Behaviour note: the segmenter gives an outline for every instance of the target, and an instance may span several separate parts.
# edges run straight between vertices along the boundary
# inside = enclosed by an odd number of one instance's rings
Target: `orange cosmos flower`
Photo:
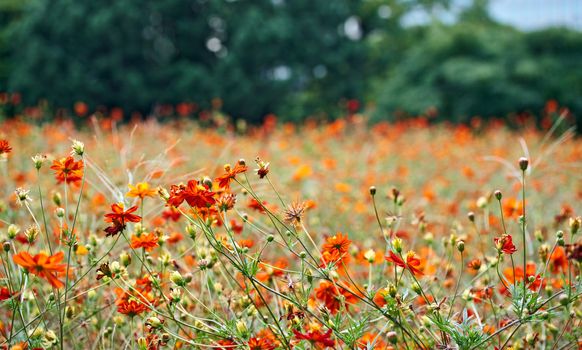
[[[84,165],[82,160],[77,161],[76,162],[72,156],[68,156],[59,160],[54,160],[51,169],[55,171],[55,177],[59,183],[65,182],[68,184],[73,183],[77,183],[81,181],[83,176],[83,171]]]
[[[2,139],[1,141],[0,139],[0,156],[10,153],[12,150],[12,149],[7,140]]]
[[[552,273],[557,273],[561,271],[565,273],[567,271],[568,267],[568,259],[567,259],[565,251],[563,247],[557,246],[553,252],[550,257],[551,265],[550,265]]]
[[[250,338],[247,344],[249,348],[249,350],[274,350],[276,347],[275,343],[270,339],[269,338],[257,337],[252,337],[254,338]]]
[[[334,251],[342,255],[346,254],[352,241],[348,239],[348,235],[344,236],[339,232],[335,235],[327,238],[323,246],[323,251],[334,252]]]
[[[121,301],[118,305],[118,312],[127,315],[131,317],[133,317],[143,312],[147,311],[147,308],[145,304],[135,299],[128,299]]]
[[[118,222],[123,224],[129,222],[138,222],[142,219],[140,216],[132,214],[134,212],[139,208],[136,205],[130,208],[126,211],[124,211],[124,207],[123,203],[116,203],[111,206],[112,213],[105,214],[105,222],[109,222],[111,223]]]
[[[112,225],[104,230],[106,232],[106,236],[113,236],[123,231],[126,227],[126,222],[139,222],[141,219],[141,217],[132,213],[137,210],[137,206],[133,206],[126,211],[124,211],[124,207],[123,203],[116,203],[111,206],[112,212],[105,215],[105,222],[110,222]]]
[[[500,254],[503,253],[511,255],[512,254],[516,252],[517,250],[515,246],[512,241],[512,237],[513,236],[504,234],[500,237],[498,237],[494,238],[494,242],[497,249]]]
[[[334,347],[335,341],[331,338],[332,334],[332,330],[330,329],[324,333],[319,330],[314,330],[308,331],[304,334],[296,330],[292,330],[295,336],[297,340],[305,340],[309,342],[315,349],[324,349],[330,347]]]
[[[130,184],[128,186],[130,190],[126,195],[129,197],[134,197],[132,198],[138,197],[142,199],[146,197],[152,197],[156,194],[156,190],[150,189],[149,183],[145,182],[141,182],[139,183],[138,183],[134,186]]]
[[[398,255],[391,251],[390,250],[389,256],[385,257],[386,261],[395,263],[398,266],[407,269],[415,276],[420,276],[424,273],[420,270],[421,262],[420,260],[413,251],[408,251],[406,255],[406,261],[404,260]]]
[[[170,191],[170,196],[167,202],[170,205],[177,207],[181,205],[185,200],[191,207],[204,208],[213,205],[217,200],[214,198],[215,192],[210,191],[207,186],[195,180],[190,180],[187,185],[172,185]]]
[[[57,277],[57,273],[61,273],[65,272],[66,264],[60,264],[58,263],[64,259],[64,253],[60,252],[51,256],[41,253],[33,256],[27,252],[21,252],[13,256],[13,261],[24,268],[29,272],[47,280],[54,288],[60,288],[65,286]]]
[[[318,287],[314,290],[316,298],[324,303],[325,306],[329,309],[331,313],[335,314],[340,309],[341,305],[340,300],[342,295],[346,304],[346,308],[351,304],[355,304],[357,301],[357,297],[352,293],[348,291],[344,288],[338,285],[335,285],[330,282],[326,281],[322,281]]]
[[[139,236],[133,235],[131,237],[131,247],[135,249],[142,248],[149,252],[153,250],[154,248],[158,246],[158,237],[152,232],[148,234],[143,234]]]
[[[234,168],[231,168],[230,164],[226,164],[224,167],[226,173],[216,178],[215,181],[218,182],[219,187],[227,189],[230,187],[230,182],[235,179],[237,174],[246,172],[248,168],[241,159],[235,166]]]

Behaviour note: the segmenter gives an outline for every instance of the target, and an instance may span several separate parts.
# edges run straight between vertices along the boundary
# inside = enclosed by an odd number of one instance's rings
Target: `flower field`
[[[541,131],[528,122],[513,130],[499,122],[479,122],[470,126],[432,125],[422,118],[369,125],[358,115],[328,123],[282,124],[273,119],[243,131],[227,122],[209,127],[184,119],[162,122],[152,120],[120,124],[109,118],[93,119],[80,126],[66,119],[41,125],[15,118],[0,123],[0,349],[466,349],[582,349],[581,319],[582,141],[561,117]]]

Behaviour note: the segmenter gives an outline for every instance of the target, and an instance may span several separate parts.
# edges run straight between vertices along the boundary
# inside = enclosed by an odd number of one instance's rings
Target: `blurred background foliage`
[[[437,119],[466,122],[473,116],[503,116],[510,112],[540,113],[547,101],[553,98],[580,118],[582,111],[582,33],[573,29],[553,28],[525,32],[496,22],[489,14],[486,0],[476,0],[464,8],[452,22],[437,15],[451,6],[451,0],[176,0],[112,0],[90,1],[64,0],[1,0],[0,8],[0,91],[20,92],[25,105],[45,100],[55,107],[70,107],[82,100],[92,109],[102,106],[149,113],[158,105],[192,102],[205,109],[220,97],[222,110],[235,117],[257,122],[270,112],[288,120],[300,120],[308,116],[331,118],[341,114],[348,104],[351,109],[366,109],[375,120],[387,120],[396,116],[432,113]],[[404,20],[412,11],[427,13],[428,20],[418,25],[407,25]]]

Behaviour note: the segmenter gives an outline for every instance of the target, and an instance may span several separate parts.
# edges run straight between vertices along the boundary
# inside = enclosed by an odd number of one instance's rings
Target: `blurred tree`
[[[32,1],[24,19],[13,28],[11,37],[14,67],[9,80],[10,90],[22,92],[26,103],[34,103],[42,97],[59,106],[70,106],[76,101],[85,101],[91,105],[120,106],[126,109],[149,112],[155,104],[188,101],[207,103],[214,97],[223,98],[225,111],[235,116],[251,119],[273,112],[293,118],[324,111],[333,112],[339,108],[338,101],[347,98],[363,99],[368,89],[368,78],[396,60],[397,53],[406,45],[400,19],[409,9],[419,6],[429,7],[448,0],[372,0],[368,1],[352,0],[318,1],[308,0],[262,0],[250,1],[218,0],[126,0],[122,1],[104,0],[99,2],[66,0]],[[385,48],[378,49],[374,43],[385,43]]]
[[[453,26],[435,23],[425,28],[421,40],[405,52],[401,61],[390,70],[372,99],[379,101],[375,117],[383,119],[401,112],[414,115],[423,114],[430,108],[436,108],[440,119],[465,122],[475,115],[504,117],[507,113],[527,111],[539,115],[547,99],[555,99],[560,103],[571,108],[578,116],[582,115],[582,104],[578,98],[582,93],[582,34],[564,29],[556,29],[527,33],[520,32],[512,28],[494,23],[480,7],[473,7],[460,16],[461,20]]]

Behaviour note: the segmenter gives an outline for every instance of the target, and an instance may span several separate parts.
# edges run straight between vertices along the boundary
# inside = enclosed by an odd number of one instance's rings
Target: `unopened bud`
[[[527,169],[529,164],[529,160],[527,158],[523,157],[522,156],[519,160],[519,166],[522,171],[528,170]]]

